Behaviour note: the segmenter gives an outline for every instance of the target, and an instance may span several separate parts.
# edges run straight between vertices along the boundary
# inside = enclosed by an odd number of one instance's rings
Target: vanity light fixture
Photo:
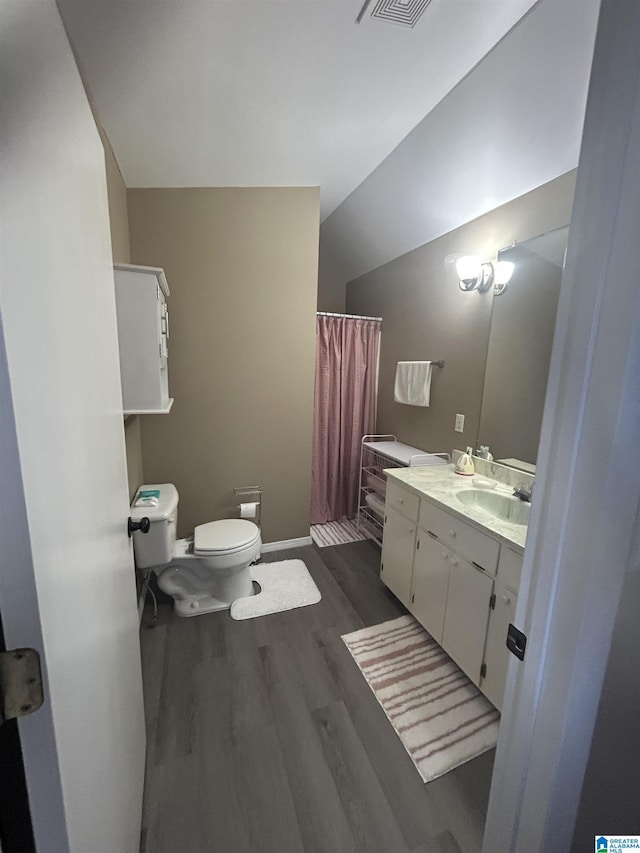
[[[462,291],[470,291],[477,290],[481,292],[487,291],[490,287],[494,280],[494,268],[492,263],[488,262],[483,263],[479,257],[474,255],[467,255],[459,258],[456,262],[456,270],[459,280],[459,286]]]
[[[494,281],[494,295],[498,296],[504,293],[507,288],[515,267],[514,263],[509,261],[498,261],[495,266]]]

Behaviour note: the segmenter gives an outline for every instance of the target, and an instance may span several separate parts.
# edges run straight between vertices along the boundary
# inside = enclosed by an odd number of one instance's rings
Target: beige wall
[[[264,489],[262,522],[264,542],[309,536],[309,521],[319,217],[319,189],[310,188],[216,188],[212,189],[135,189],[128,192],[132,262],[164,267],[169,285],[170,338],[169,383],[175,403],[170,415],[143,418],[143,454],[146,482],[174,482],[180,494],[179,535],[187,535],[196,524],[237,514],[233,487],[259,484]]]
[[[109,212],[113,262],[130,263],[129,225],[127,203],[127,191],[120,170],[108,139],[103,130],[99,127],[100,134],[104,145]],[[129,492],[131,499],[138,487],[144,480],[143,472],[140,418],[136,415],[126,418],[124,425]]]
[[[476,254],[487,259],[495,259],[498,250],[516,241],[525,240],[569,223],[576,173],[571,172],[347,284],[347,312],[383,317],[377,431],[383,433],[394,433],[402,441],[430,451],[447,451],[474,443],[477,436],[491,316],[492,293],[465,293],[458,288],[454,263],[445,261],[449,255]],[[425,409],[398,404],[392,401],[396,362],[400,360],[440,360],[447,361],[443,369],[434,368],[430,408]],[[465,427],[463,435],[454,431],[455,413],[465,414]]]

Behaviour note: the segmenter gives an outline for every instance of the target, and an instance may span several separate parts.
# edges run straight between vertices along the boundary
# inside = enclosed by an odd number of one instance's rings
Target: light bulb
[[[513,262],[505,261],[498,261],[495,266],[495,272],[494,279],[495,283],[494,290],[494,296],[498,296],[504,293],[512,276],[515,266]]]
[[[494,281],[496,285],[506,285],[511,279],[515,266],[513,262],[507,261],[498,261],[495,266],[494,277]]]

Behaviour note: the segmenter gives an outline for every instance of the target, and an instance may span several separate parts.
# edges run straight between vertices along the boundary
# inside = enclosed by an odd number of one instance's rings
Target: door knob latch
[[[149,532],[151,523],[149,517],[142,517],[139,521],[135,521],[129,516],[128,523],[128,536],[131,537],[134,532],[139,531],[144,534]]]
[[[525,634],[510,623],[509,625],[506,643],[508,649],[517,657],[521,660],[524,660],[527,638]]]

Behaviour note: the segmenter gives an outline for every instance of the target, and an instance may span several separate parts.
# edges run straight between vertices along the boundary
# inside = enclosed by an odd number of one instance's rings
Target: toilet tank
[[[178,493],[173,483],[143,485],[139,488],[133,500],[130,510],[132,520],[139,521],[146,516],[150,521],[150,531],[145,534],[138,530],[133,533],[135,561],[137,568],[144,569],[166,566],[173,558],[175,547],[177,524]]]

